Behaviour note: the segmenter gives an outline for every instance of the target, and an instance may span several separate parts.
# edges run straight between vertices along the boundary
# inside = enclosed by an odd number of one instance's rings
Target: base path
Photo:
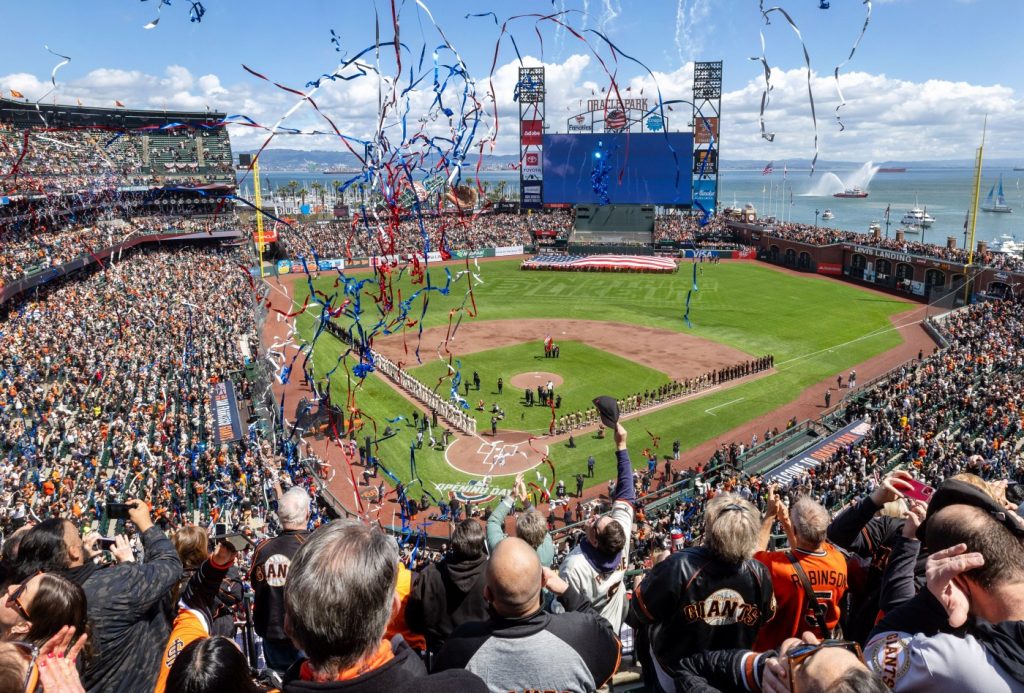
[[[464,322],[447,344],[447,349],[460,355],[521,344],[527,341],[541,341],[549,334],[555,342],[573,340],[651,368],[678,380],[694,377],[716,369],[749,361],[752,356],[733,348],[682,332],[620,323],[584,320],[542,319],[517,319]],[[414,359],[415,332],[375,338],[372,346],[394,362],[410,363]],[[423,353],[429,353],[443,343],[448,334],[447,326],[424,330],[420,344]]]

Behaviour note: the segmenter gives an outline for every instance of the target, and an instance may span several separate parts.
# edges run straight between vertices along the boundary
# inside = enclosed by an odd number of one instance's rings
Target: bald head
[[[490,601],[495,611],[501,616],[514,617],[530,614],[538,609],[540,605],[539,597],[542,585],[542,574],[540,562],[534,549],[524,541],[516,537],[510,537],[501,541],[494,550],[487,565],[485,595]]]

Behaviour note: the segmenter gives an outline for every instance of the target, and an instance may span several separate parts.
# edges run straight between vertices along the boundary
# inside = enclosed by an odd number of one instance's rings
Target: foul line
[[[743,397],[739,398],[704,410],[704,411],[712,416],[716,416],[710,412],[714,410],[742,401],[747,398]]]

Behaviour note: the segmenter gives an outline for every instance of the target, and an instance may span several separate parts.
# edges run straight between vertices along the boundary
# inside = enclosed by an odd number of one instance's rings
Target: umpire
[[[291,561],[308,536],[308,526],[310,499],[305,490],[300,487],[293,487],[283,494],[278,503],[278,514],[283,530],[279,535],[260,544],[255,551],[249,576],[254,592],[254,623],[256,633],[263,638],[263,651],[267,667],[283,674],[300,656],[284,629],[285,602],[284,597],[286,580]]]

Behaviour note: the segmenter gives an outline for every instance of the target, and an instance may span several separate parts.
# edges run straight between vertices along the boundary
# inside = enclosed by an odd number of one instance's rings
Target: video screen
[[[543,136],[543,203],[584,204],[631,204],[692,205],[693,133],[603,133],[599,134],[552,134]],[[606,172],[595,177],[595,171],[599,171],[603,161]],[[607,200],[602,199],[602,190],[607,192]]]

